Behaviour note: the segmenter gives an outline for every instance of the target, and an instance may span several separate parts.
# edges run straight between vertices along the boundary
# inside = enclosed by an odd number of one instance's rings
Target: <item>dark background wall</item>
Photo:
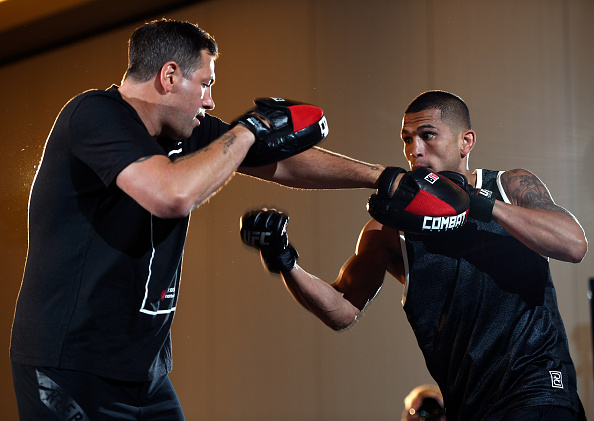
[[[531,1],[411,0],[386,1],[314,0],[212,0],[171,6],[171,10],[119,20],[117,6],[108,9],[114,17],[108,31],[95,30],[55,47],[27,53],[0,63],[0,140],[2,147],[0,171],[0,268],[4,291],[0,298],[0,347],[6,351],[0,362],[0,395],[4,419],[17,419],[8,354],[11,323],[26,254],[28,192],[48,133],[59,110],[68,99],[84,90],[118,84],[126,67],[126,43],[131,32],[146,20],[163,17],[193,21],[215,36],[221,50],[213,94],[217,107],[212,113],[228,121],[249,108],[254,96],[281,96],[316,103],[324,108],[331,128],[323,147],[371,162],[405,166],[399,132],[403,109],[416,94],[429,89],[445,89],[461,95],[469,104],[478,142],[470,161],[471,167],[497,169],[528,168],[540,176],[558,203],[575,213],[588,235],[594,235],[594,195],[589,168],[594,159],[594,93],[592,52],[594,4],[586,0]],[[237,220],[246,209],[271,204],[291,214],[290,237],[301,253],[300,264],[331,283],[343,262],[352,254],[361,228],[368,218],[364,205],[371,191],[296,191],[237,175],[222,191],[193,213],[186,250],[180,301],[173,329],[174,353],[173,380],[189,420],[313,420],[398,419],[404,397],[417,384],[431,382],[400,304],[402,288],[389,276],[380,295],[353,329],[337,335],[294,303],[279,279],[264,272],[257,255],[240,244]],[[594,260],[591,253],[578,265],[552,261],[551,265],[577,371],[580,394],[590,416],[594,416],[592,345],[587,282],[594,274]],[[19,40],[0,36],[1,49]],[[69,17],[72,26],[80,19]]]

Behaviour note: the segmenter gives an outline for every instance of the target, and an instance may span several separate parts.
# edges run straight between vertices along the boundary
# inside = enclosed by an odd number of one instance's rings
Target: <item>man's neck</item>
[[[157,102],[155,98],[153,98],[156,93],[152,86],[152,82],[138,83],[124,80],[118,90],[123,99],[135,109],[148,131],[150,135],[156,137],[160,132],[160,127],[158,121],[156,109],[157,107]]]

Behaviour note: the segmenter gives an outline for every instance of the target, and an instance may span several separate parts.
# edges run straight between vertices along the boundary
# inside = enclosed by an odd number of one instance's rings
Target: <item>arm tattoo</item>
[[[223,153],[226,154],[229,148],[234,144],[236,140],[236,136],[235,133],[231,132],[226,132],[224,135],[219,138],[218,142],[223,144],[224,148],[224,149]]]
[[[555,204],[546,187],[537,176],[527,171],[523,170],[513,170],[505,172],[501,179],[504,188],[513,204],[526,208],[537,209],[561,212],[567,213],[563,208]]]
[[[235,141],[236,139],[236,134],[228,132],[213,142],[215,142],[223,144],[223,154],[226,154],[228,150]],[[198,154],[208,151],[212,149],[212,143],[190,154],[177,158],[176,161],[177,162],[190,158]]]

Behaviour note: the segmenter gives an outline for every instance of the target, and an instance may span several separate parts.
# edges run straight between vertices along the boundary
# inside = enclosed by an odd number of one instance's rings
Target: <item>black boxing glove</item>
[[[286,99],[269,97],[271,98],[259,98],[254,101],[256,107],[234,120],[231,124],[231,128],[238,124],[242,124],[254,134],[256,140],[246,155],[241,165],[251,167],[265,165],[283,160],[306,150],[323,140],[328,135],[328,125],[322,109],[313,105]],[[269,124],[268,126],[260,117],[266,119]]]
[[[240,221],[240,232],[242,241],[249,246],[254,248],[260,251],[262,261],[270,272],[279,273],[289,272],[295,265],[298,258],[298,253],[288,241],[288,235],[286,229],[289,218],[285,213],[272,209],[263,209],[259,210],[250,211],[244,214]]]
[[[492,217],[492,211],[495,201],[494,195],[492,191],[485,189],[477,189],[468,184],[466,177],[459,173],[450,171],[443,171],[438,174],[443,175],[458,185],[468,193],[470,200],[468,216],[474,219],[485,222],[490,222]]]
[[[377,192],[370,196],[367,207],[371,216],[379,222],[389,227],[411,233],[428,234],[454,230],[463,226],[466,222],[470,199],[465,190],[445,176],[433,172],[426,168],[421,167],[409,172],[397,167],[387,167],[379,178]],[[394,194],[392,194],[397,176],[402,173],[404,174]],[[465,184],[466,180],[463,175],[454,172],[457,181]]]
[[[469,217],[484,222],[490,222],[492,218],[492,212],[496,200],[492,191],[480,188],[480,190],[469,185],[467,190],[470,200]]]

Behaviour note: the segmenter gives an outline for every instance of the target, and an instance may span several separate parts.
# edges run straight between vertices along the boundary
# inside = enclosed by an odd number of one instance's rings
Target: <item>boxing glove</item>
[[[288,241],[287,226],[289,218],[285,213],[272,209],[262,209],[247,212],[242,217],[240,221],[240,233],[242,241],[249,246],[254,248],[260,251],[262,261],[269,271],[276,273],[280,273],[289,272],[295,265],[298,258],[298,253]]]
[[[468,193],[470,201],[468,216],[474,219],[485,222],[490,222],[492,218],[492,212],[495,201],[494,195],[492,191],[485,189],[478,189],[471,186],[463,175],[456,172],[446,171],[438,172],[457,184]]]

